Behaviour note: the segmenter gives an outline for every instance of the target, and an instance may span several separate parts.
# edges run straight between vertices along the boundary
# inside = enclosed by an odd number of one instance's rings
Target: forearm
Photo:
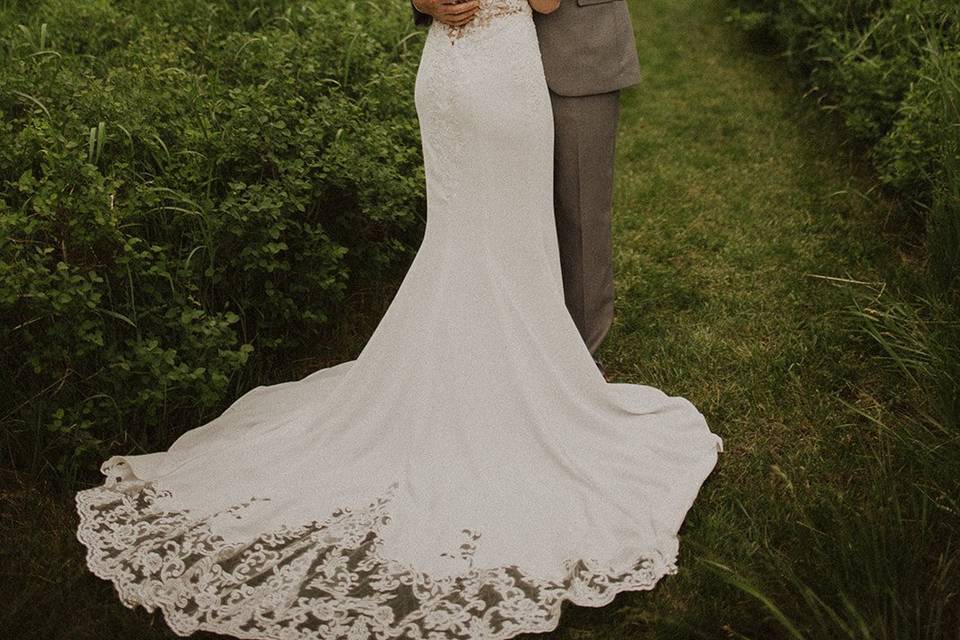
[[[528,0],[529,3],[532,9],[540,13],[546,14],[551,13],[559,7],[561,0]]]

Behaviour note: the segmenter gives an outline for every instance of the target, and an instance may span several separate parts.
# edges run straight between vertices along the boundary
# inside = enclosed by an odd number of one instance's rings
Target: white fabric
[[[677,531],[723,446],[692,403],[648,386],[604,382],[564,305],[552,200],[553,122],[532,16],[526,0],[486,0],[477,23],[457,31],[435,22],[429,29],[416,84],[427,180],[428,219],[422,245],[385,315],[359,356],[297,381],[251,390],[214,421],[184,434],[167,452],[114,457],[104,463],[105,485],[77,493],[80,538],[92,572],[114,582],[124,605],[162,609],[170,626],[181,636],[202,628],[243,638],[367,638],[498,639],[556,627],[562,600],[599,607],[621,590],[651,589],[662,575],[676,572]]]

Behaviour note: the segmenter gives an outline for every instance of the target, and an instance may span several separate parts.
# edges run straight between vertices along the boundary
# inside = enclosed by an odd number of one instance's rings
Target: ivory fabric
[[[113,456],[102,465],[106,483],[77,493],[78,538],[87,548],[87,564],[94,573],[113,582],[123,604],[162,610],[168,625],[181,636],[203,629],[242,638],[299,639],[429,638],[433,640],[501,639],[556,628],[563,601],[592,606],[607,604],[619,591],[651,589],[662,576],[676,571],[679,528],[723,446],[690,401],[641,384],[605,383],[565,306],[553,209],[553,120],[534,23],[527,0],[484,0],[481,16],[465,29],[450,29],[436,22],[429,28],[415,87],[426,171],[428,208],[424,241],[382,320],[357,358],[315,372],[301,380],[252,389],[215,420],[185,433],[166,452]]]

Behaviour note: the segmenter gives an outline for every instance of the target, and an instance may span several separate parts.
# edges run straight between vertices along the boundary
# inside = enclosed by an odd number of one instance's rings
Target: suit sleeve
[[[415,8],[413,4],[413,0],[410,0],[411,4],[411,8],[413,12],[414,20],[415,24],[419,26],[423,26],[428,25],[432,21],[431,17],[425,14],[420,12]]]

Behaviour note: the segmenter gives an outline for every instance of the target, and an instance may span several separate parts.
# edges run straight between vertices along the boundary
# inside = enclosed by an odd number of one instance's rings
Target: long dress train
[[[87,547],[87,564],[96,575],[112,581],[124,605],[161,609],[170,627],[181,636],[203,629],[242,638],[301,639],[430,638],[436,640],[496,640],[556,628],[563,600],[592,607],[607,604],[619,591],[651,589],[663,575],[676,572],[679,527],[723,447],[691,402],[646,385],[605,383],[564,304],[552,195],[553,122],[531,10],[526,0],[482,0],[481,12],[470,26],[455,30],[434,22],[427,34],[415,88],[427,179],[427,224],[421,246],[382,320],[357,358],[317,371],[302,380],[252,389],[212,422],[183,434],[166,452],[112,457],[103,464],[104,485],[78,492],[79,540]]]

